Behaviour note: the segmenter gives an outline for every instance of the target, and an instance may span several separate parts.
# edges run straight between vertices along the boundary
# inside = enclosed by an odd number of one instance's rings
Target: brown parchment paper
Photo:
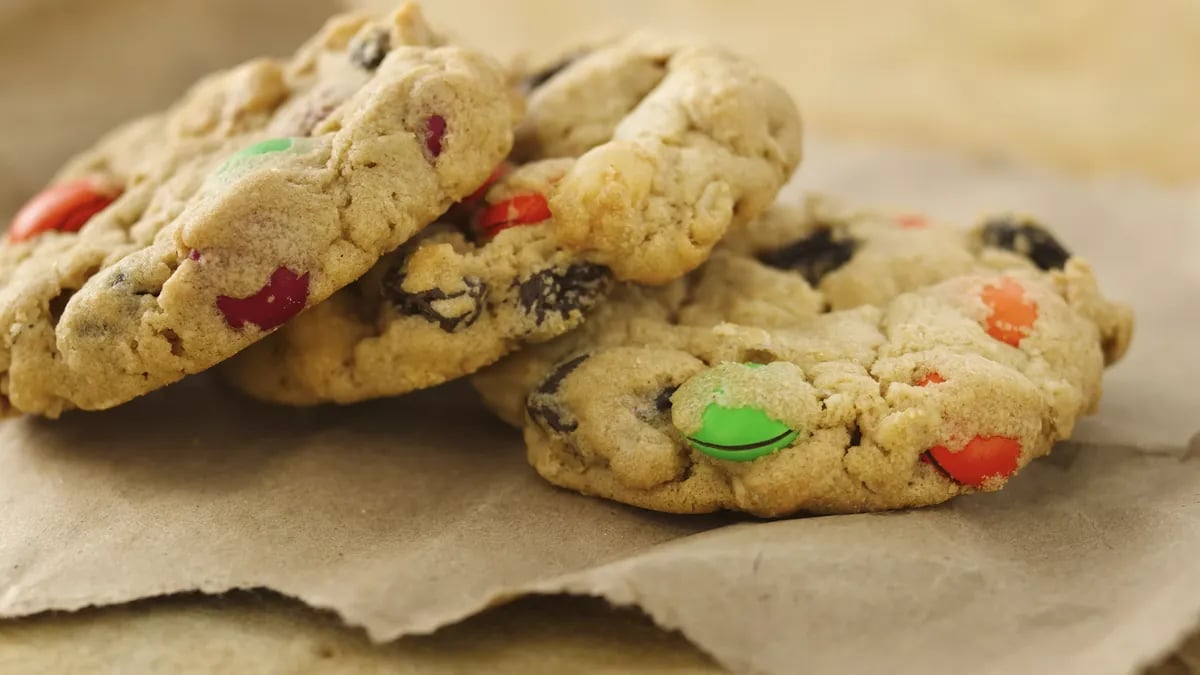
[[[688,518],[653,514],[566,493],[544,485],[525,467],[518,436],[483,413],[469,389],[460,385],[361,406],[300,411],[256,405],[202,376],[110,412],[70,414],[57,423],[29,420],[0,424],[0,617],[113,603],[177,591],[266,587],[334,612],[379,640],[424,633],[524,593],[571,592],[640,606],[661,625],[677,629],[732,670],[760,672],[945,672],[969,665],[977,672],[1125,673],[1171,647],[1200,617],[1200,581],[1191,571],[1200,550],[1200,462],[1186,459],[1200,405],[1190,340],[1200,283],[1192,264],[1199,225],[1196,194],[1124,182],[1082,183],[1035,171],[870,146],[851,146],[815,140],[797,183],[868,203],[921,207],[942,218],[968,218],[987,208],[1016,205],[1049,219],[1080,252],[1092,258],[1109,293],[1135,303],[1140,324],[1130,356],[1110,374],[1104,407],[1049,459],[1036,463],[999,494],[963,498],[941,507],[901,513],[756,522],[728,515]]]

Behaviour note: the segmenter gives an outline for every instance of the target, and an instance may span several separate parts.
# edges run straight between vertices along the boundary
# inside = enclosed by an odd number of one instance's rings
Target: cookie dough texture
[[[1131,312],[1101,296],[1088,263],[1074,256],[1043,256],[1052,237],[1031,248],[1030,234],[1049,234],[1028,219],[1002,214],[968,231],[905,216],[850,211],[826,199],[813,198],[801,209],[780,206],[721,246],[707,265],[675,284],[659,288],[622,286],[594,318],[574,333],[514,355],[475,376],[476,386],[499,415],[524,428],[530,462],[550,483],[662,512],[694,513],[730,509],[766,516],[867,511],[935,504],[967,492],[999,489],[1010,475],[1070,435],[1077,420],[1099,404],[1103,368],[1123,355],[1133,330]],[[798,433],[792,445],[750,461],[726,461],[698,451],[690,440],[703,428],[705,410],[714,403],[730,408],[754,408]],[[970,463],[1007,463],[1012,466],[976,476]]]
[[[69,408],[105,409],[214,365],[263,337],[291,314],[318,303],[369,270],[374,263],[479,186],[510,149],[515,110],[505,73],[489,59],[458,47],[442,46],[410,4],[383,18],[353,15],[334,18],[289,60],[259,59],[203,79],[172,108],[119,129],[63,168],[59,181],[87,175],[122,185],[124,194],[76,233],[52,232],[0,248],[0,326],[0,387],[7,411],[54,416]]]
[[[544,341],[567,332],[582,322],[586,312],[602,299],[614,283],[609,270],[562,246],[556,237],[556,220],[552,218],[505,229],[486,242],[475,242],[458,223],[448,220],[429,227],[413,240],[380,261],[364,278],[289,323],[277,333],[222,365],[221,372],[239,389],[263,400],[298,405],[334,401],[344,403],[420,389],[468,374],[501,358],[521,343]],[[513,196],[544,193],[552,181],[560,178],[571,159],[534,162],[511,172],[490,190],[488,198],[504,206]]]
[[[513,167],[489,189],[480,202],[460,206],[442,225],[379,263],[363,280],[288,324],[275,335],[230,361],[222,370],[237,387],[260,399],[291,404],[342,403],[404,393],[470,374],[525,344],[544,342],[577,327],[603,300],[615,280],[661,285],[700,266],[722,235],[745,226],[772,202],[801,159],[801,128],[798,113],[786,93],[743,59],[710,46],[673,44],[641,35],[595,48],[518,79],[528,98],[525,116],[517,128]],[[496,211],[508,209],[513,220],[496,233],[488,230]],[[529,203],[545,212],[527,217]]]

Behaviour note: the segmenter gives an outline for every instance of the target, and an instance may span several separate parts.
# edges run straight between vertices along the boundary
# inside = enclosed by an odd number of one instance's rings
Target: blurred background
[[[910,145],[939,146],[992,159],[1037,163],[1080,174],[1123,173],[1176,183],[1196,181],[1200,172],[1200,4],[1194,0],[1045,0],[1036,3],[966,0],[430,0],[422,6],[436,23],[465,43],[504,58],[550,59],[582,40],[644,28],[715,40],[757,59],[790,88],[799,101],[810,133]],[[392,0],[6,0],[0,3],[0,124],[6,139],[0,146],[0,215],[7,216],[63,159],[121,120],[166,105],[199,75],[259,54],[285,55],[329,14],[349,6],[386,9]]]
[[[1080,176],[1129,175],[1153,182],[1200,185],[1200,2],[1193,0],[729,0],[426,0],[423,7],[436,24],[466,43],[506,60],[552,58],[584,40],[645,28],[686,36],[702,36],[743,52],[766,66],[797,97],[810,134],[850,141],[939,148],[999,162],[1037,165]],[[165,106],[200,75],[256,55],[286,55],[330,14],[352,5],[382,10],[393,3],[379,0],[0,0],[0,218],[5,220],[71,155],[122,120]],[[232,673],[234,664],[261,664],[269,653],[279,666],[254,672],[327,672],[335,656],[350,670],[392,671],[400,657],[443,673],[488,665],[489,672],[526,672],[535,639],[548,663],[602,663],[615,672],[633,672],[633,661],[661,672],[710,672],[710,662],[680,639],[660,632],[634,612],[611,612],[597,603],[524,601],[425,640],[407,640],[394,650],[370,650],[362,637],[327,618],[274,597],[241,596],[222,600],[193,598],[0,624],[0,663],[24,663],[32,673],[38,665],[73,663],[81,672],[95,672],[67,654],[87,654],[101,670],[141,652],[166,669],[186,656]],[[1164,664],[1162,673],[1189,673],[1186,652]]]

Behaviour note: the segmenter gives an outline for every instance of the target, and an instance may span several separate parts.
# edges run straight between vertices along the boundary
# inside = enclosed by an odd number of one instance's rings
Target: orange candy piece
[[[27,240],[49,231],[72,232],[78,231],[96,214],[111,204],[120,195],[119,191],[105,188],[99,181],[89,178],[84,178],[49,187],[30,200],[16,215],[11,223],[6,236],[8,242],[13,243]]]
[[[487,236],[494,236],[504,229],[519,225],[537,223],[548,219],[552,216],[546,198],[540,194],[522,194],[491,206],[481,213],[477,222],[479,229]]]
[[[897,222],[901,228],[908,229],[921,229],[928,226],[928,220],[923,216],[915,214],[904,214],[896,218]]]
[[[922,387],[932,384],[937,384],[946,382],[945,378],[935,371],[930,371],[930,372],[914,384],[915,386]]]
[[[980,489],[988,479],[998,478],[1003,479],[1007,478],[1017,471],[1021,450],[1021,446],[1018,440],[1001,436],[976,436],[959,451],[954,452],[943,446],[932,447],[921,456],[922,461],[933,464],[940,472],[958,483]]]
[[[1037,304],[1031,300],[1025,300],[1023,287],[1010,277],[1003,277],[998,283],[985,286],[981,293],[981,299],[991,310],[991,314],[986,318],[985,326],[989,335],[1002,342],[1017,347],[1022,339],[1027,336],[1038,316]]]

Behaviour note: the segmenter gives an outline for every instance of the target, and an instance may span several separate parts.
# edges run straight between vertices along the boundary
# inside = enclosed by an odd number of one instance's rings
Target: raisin
[[[445,332],[452,333],[460,328],[469,327],[480,317],[488,291],[487,284],[473,277],[464,277],[465,290],[447,294],[443,289],[435,288],[414,293],[402,289],[406,274],[398,268],[391,271],[385,278],[383,284],[383,293],[391,301],[398,312],[405,315],[420,316],[438,325]],[[470,298],[473,306],[466,312],[451,316],[444,315],[433,306],[436,301],[451,300],[463,297]]]
[[[852,258],[860,243],[848,234],[844,229],[825,226],[803,238],[781,248],[759,254],[759,260],[770,266],[800,273],[811,286],[817,286],[823,277],[843,266]]]
[[[998,216],[988,219],[984,224],[980,235],[983,245],[1015,252],[1029,259],[1041,270],[1062,269],[1071,255],[1047,230],[1032,221],[1021,221],[1009,216]]]
[[[593,306],[609,287],[611,279],[608,269],[599,265],[588,263],[575,263],[565,269],[553,268],[540,271],[518,284],[517,295],[520,303],[527,313],[533,315],[538,324],[543,323],[549,313],[557,313],[564,319],[577,311],[583,311]]]
[[[379,66],[386,56],[390,47],[390,37],[387,31],[381,28],[377,28],[365,35],[357,37],[350,47],[349,54],[352,62],[368,71],[373,71]]]
[[[561,434],[571,433],[578,428],[578,422],[572,418],[559,406],[556,395],[564,380],[588,358],[590,354],[584,353],[558,363],[538,386],[528,397],[526,407],[531,418],[542,426]]]

